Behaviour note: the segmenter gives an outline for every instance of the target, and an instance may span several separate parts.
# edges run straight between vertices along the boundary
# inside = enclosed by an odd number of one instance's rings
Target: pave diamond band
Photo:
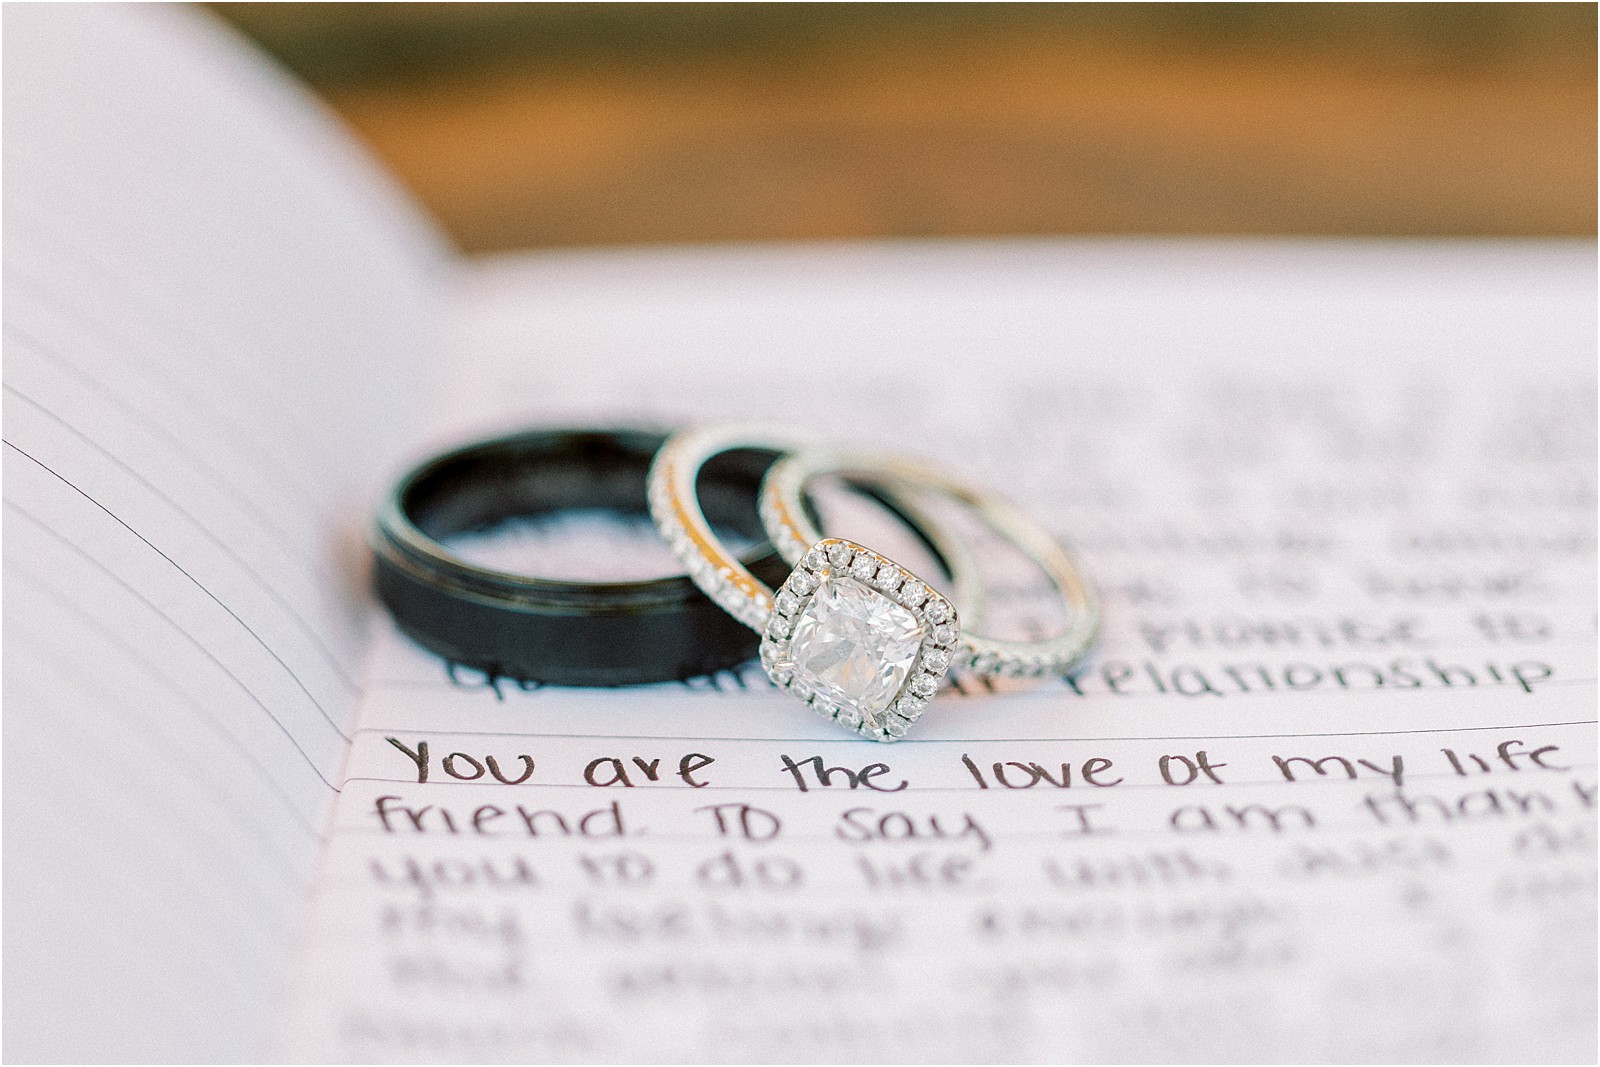
[[[784,453],[802,451],[816,444],[805,437],[761,426],[718,425],[692,428],[673,434],[656,454],[647,480],[649,509],[657,527],[696,583],[715,603],[754,630],[762,632],[773,609],[773,592],[728,551],[713,531],[700,506],[696,483],[707,460],[733,449],[756,449]],[[879,497],[926,543],[951,580],[954,600],[970,618],[981,612],[982,590],[975,561],[964,542],[950,535],[912,499],[891,490],[882,490]],[[806,542],[783,554],[792,566],[814,542]]]
[[[710,527],[698,499],[697,481],[701,468],[713,455],[739,447],[762,447],[786,453],[805,446],[805,439],[768,430],[737,426],[692,428],[670,436],[654,457],[647,480],[648,506],[655,524],[696,585],[727,612],[754,630],[764,631],[773,608],[773,592],[756,577],[723,544]]]

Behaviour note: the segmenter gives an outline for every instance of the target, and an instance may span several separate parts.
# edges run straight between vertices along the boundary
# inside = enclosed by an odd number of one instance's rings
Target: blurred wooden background
[[[1216,234],[1591,235],[1596,227],[1596,6],[1576,4],[226,4],[209,5],[303,76],[406,183],[468,251],[575,244],[880,236],[1111,233]]]

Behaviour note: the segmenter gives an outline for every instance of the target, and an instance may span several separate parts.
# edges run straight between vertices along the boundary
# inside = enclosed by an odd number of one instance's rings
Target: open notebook
[[[1590,244],[1017,242],[574,253],[463,263],[301,92],[189,10],[15,5],[5,11],[5,711],[4,1050],[7,1060],[1416,1060],[1592,1061],[1594,1057],[1595,253]],[[774,417],[867,445],[898,442],[1019,499],[1075,545],[1105,595],[1108,628],[1094,658],[1071,679],[940,697],[910,741],[886,747],[847,738],[749,671],[689,685],[618,691],[532,689],[455,671],[397,637],[365,592],[364,528],[373,502],[406,459],[473,434],[527,424],[726,418]],[[508,785],[473,773],[490,756],[527,778]],[[806,410],[808,388],[840,398],[827,417]]]

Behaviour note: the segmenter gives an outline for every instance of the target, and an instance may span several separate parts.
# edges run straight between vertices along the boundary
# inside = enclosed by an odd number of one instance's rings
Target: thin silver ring
[[[838,475],[905,499],[920,491],[945,496],[963,505],[1001,537],[1018,547],[1041,568],[1067,607],[1067,626],[1061,633],[1048,639],[1024,641],[986,637],[964,626],[958,650],[957,665],[978,675],[1033,677],[1066,673],[1085,655],[1098,633],[1100,612],[1097,595],[1062,546],[1032,519],[1002,498],[967,486],[930,466],[899,457],[815,448],[791,451],[768,471],[762,486],[761,513],[768,537],[792,566],[823,536],[800,505],[803,491],[814,478]]]

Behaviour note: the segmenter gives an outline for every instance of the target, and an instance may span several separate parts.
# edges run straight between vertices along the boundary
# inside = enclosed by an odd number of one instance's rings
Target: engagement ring
[[[904,737],[952,667],[1021,677],[1068,669],[1087,649],[1099,624],[1094,596],[1059,544],[1014,508],[922,466],[898,459],[827,452],[800,438],[758,428],[730,426],[692,429],[673,435],[657,454],[648,478],[649,507],[658,527],[695,582],[715,602],[761,635],[760,661],[772,681],[841,726],[882,742]],[[963,634],[955,605],[903,565],[854,541],[823,537],[800,503],[807,481],[831,473],[876,494],[904,517],[912,515],[928,543],[958,544],[916,501],[917,494],[938,494],[956,500],[1040,565],[1065,603],[1069,620],[1065,633],[1045,641],[1008,641]],[[775,594],[726,550],[704,517],[695,487],[700,469],[711,457],[735,448],[755,448],[792,453],[769,471],[762,490],[762,514],[770,539],[795,568]],[[945,556],[960,603],[977,602],[976,577],[964,549]]]

